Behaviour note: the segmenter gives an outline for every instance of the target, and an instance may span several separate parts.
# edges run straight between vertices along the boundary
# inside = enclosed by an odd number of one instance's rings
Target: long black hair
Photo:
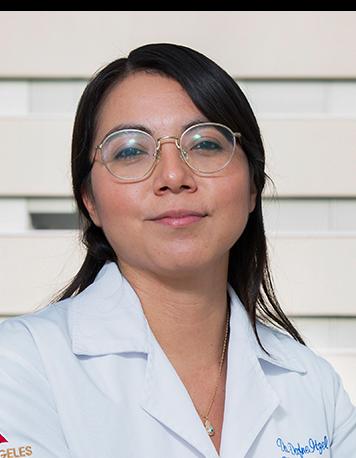
[[[96,131],[98,114],[105,98],[114,86],[131,74],[141,71],[156,73],[173,78],[182,86],[198,109],[211,121],[227,125],[233,130],[242,133],[241,145],[246,155],[257,192],[255,209],[251,212],[243,233],[230,251],[229,257],[228,280],[244,304],[258,341],[263,349],[257,333],[256,324],[257,319],[286,331],[296,340],[305,344],[302,338],[282,310],[275,295],[268,262],[267,250],[262,211],[262,194],[267,176],[265,172],[265,153],[257,121],[245,96],[233,78],[214,62],[200,53],[185,46],[164,43],[146,45],[131,51],[128,57],[115,60],[99,71],[90,81],[83,93],[77,109],[72,138],[72,180],[74,196],[78,207],[82,241],[87,248],[86,257],[79,271],[68,286],[63,289],[52,301],[58,301],[78,294],[93,282],[98,272],[107,261],[117,262],[116,254],[110,245],[102,229],[93,223],[83,202],[82,195],[83,188],[91,194],[90,172],[91,168],[90,153]]]

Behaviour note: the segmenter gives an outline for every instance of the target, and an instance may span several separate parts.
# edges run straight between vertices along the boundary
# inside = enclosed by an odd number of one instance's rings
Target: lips
[[[192,210],[181,209],[179,210],[172,210],[159,214],[150,220],[158,223],[175,227],[180,227],[192,224],[198,222],[204,218],[207,214],[203,212],[192,211]]]

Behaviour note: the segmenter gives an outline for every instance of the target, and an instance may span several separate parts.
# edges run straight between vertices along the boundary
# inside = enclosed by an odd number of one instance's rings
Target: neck
[[[120,265],[120,269],[135,290],[140,299],[146,318],[153,333],[164,351],[179,372],[184,373],[191,373],[209,370],[217,371],[220,363],[226,329],[227,309],[227,266],[194,276],[190,275],[184,278],[176,279],[159,277],[146,271],[139,271]]]

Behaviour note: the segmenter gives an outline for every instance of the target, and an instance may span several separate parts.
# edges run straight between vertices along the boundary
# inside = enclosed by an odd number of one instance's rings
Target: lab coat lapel
[[[244,458],[255,439],[279,404],[279,398],[268,382],[267,378],[262,369],[256,351],[256,346],[254,334],[246,312],[235,292],[229,287],[231,302],[230,336],[229,345],[224,418],[221,445],[221,457],[226,458]]]
[[[151,347],[149,351],[146,373],[144,391],[140,406],[150,415],[201,453],[204,457],[215,458],[219,457],[208,435],[189,395],[183,383],[152,333],[151,334]]]
[[[98,356],[112,353],[139,352],[147,353],[147,337],[148,323],[143,313],[140,301],[134,290],[119,270],[115,262],[105,264],[92,284],[80,294],[73,298],[68,314],[69,330],[71,337],[73,353],[77,355]]]

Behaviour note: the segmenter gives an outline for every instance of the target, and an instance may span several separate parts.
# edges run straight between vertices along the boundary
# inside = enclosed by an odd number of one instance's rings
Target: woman
[[[42,311],[5,321],[1,326],[0,430],[4,440],[3,449],[15,449],[16,456],[53,457],[178,457],[260,458],[317,455],[342,458],[356,456],[356,413],[337,374],[325,360],[312,353],[279,307],[270,281],[260,198],[265,183],[264,154],[259,129],[248,102],[233,79],[208,58],[188,48],[171,44],[150,44],[132,51],[128,57],[112,62],[92,79],[81,98],[74,126],[72,150],[73,189],[82,220],[83,240],[89,251],[76,278],[59,297]]]

